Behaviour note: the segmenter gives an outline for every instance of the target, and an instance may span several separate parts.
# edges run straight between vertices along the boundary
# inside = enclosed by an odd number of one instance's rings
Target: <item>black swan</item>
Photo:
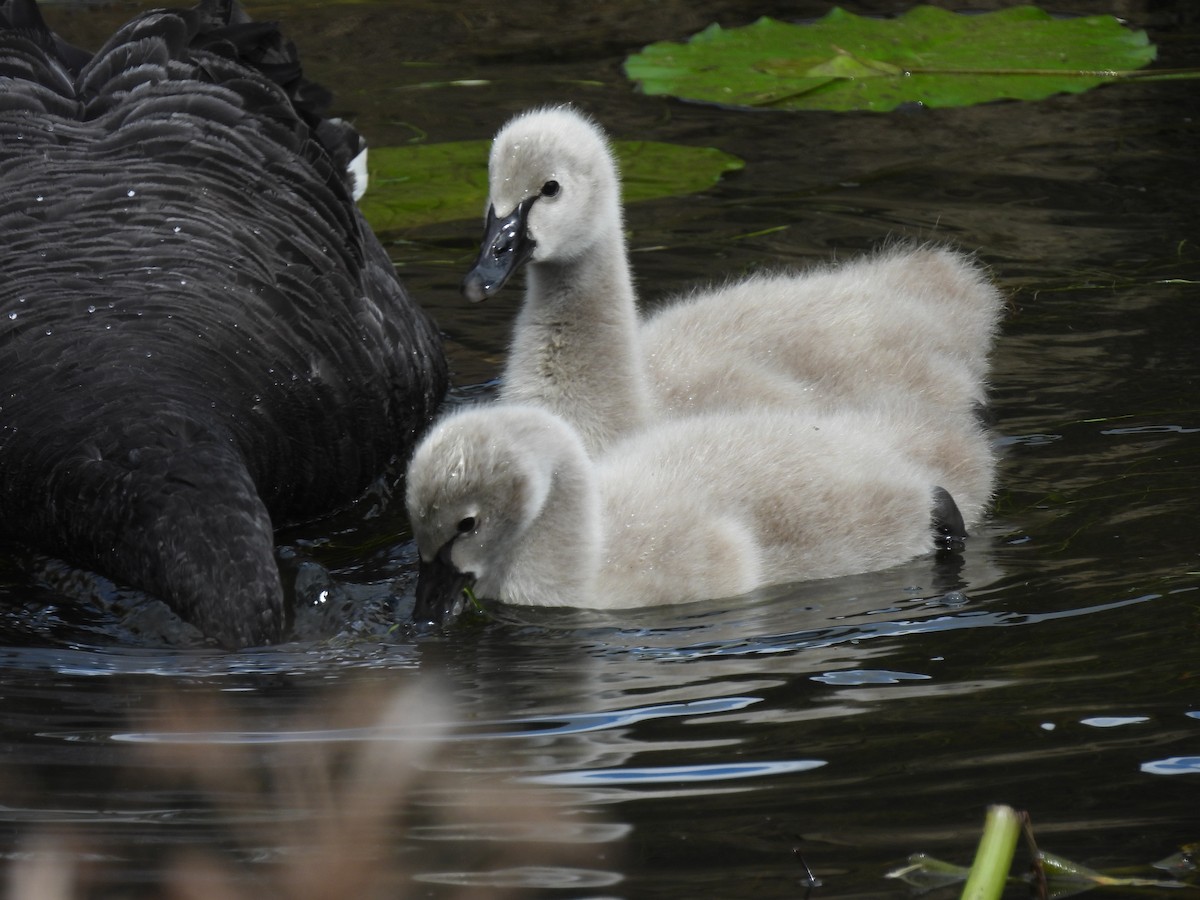
[[[303,78],[295,49],[272,23],[254,23],[229,0],[207,0],[191,10],[145,12],[128,22],[94,56],[70,46],[48,29],[33,0],[8,0],[0,5],[0,348],[0,536],[92,569],[165,600],[178,614],[227,647],[282,640],[288,620],[273,544],[273,528],[326,513],[351,502],[399,456],[402,460],[429,423],[447,387],[446,368],[437,329],[400,286],[389,258],[355,207],[350,169],[361,143],[352,127],[323,115],[329,95]]]

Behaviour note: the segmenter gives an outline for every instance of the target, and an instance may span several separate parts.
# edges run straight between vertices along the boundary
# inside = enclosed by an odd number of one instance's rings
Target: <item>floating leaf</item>
[[[930,891],[953,884],[965,882],[971,869],[940,860],[923,853],[911,854],[905,865],[886,872],[885,877],[902,881],[919,892]]]
[[[685,43],[659,42],[626,59],[625,72],[649,94],[664,94],[725,105],[803,109],[888,111],[905,102],[937,107],[970,105],[997,99],[1041,99],[1059,92],[1081,92],[1128,75],[1151,62],[1157,53],[1143,31],[1128,30],[1110,15],[1060,19],[1034,7],[1016,7],[986,14],[965,15],[921,5],[894,19],[866,18],[835,8],[817,22],[799,26],[765,18],[745,27],[725,30],[714,24]]]
[[[1055,895],[1061,897],[1093,888],[1128,888],[1173,890],[1190,887],[1186,882],[1146,878],[1105,875],[1086,866],[1043,851],[1039,855],[1048,882],[1053,886]]]
[[[1107,875],[1061,857],[1041,851],[1038,855],[1044,869],[1051,897],[1064,898],[1098,888],[1128,888],[1170,891],[1185,890],[1188,896],[1194,896],[1195,886],[1185,881]],[[926,892],[965,882],[971,873],[970,869],[943,861],[921,853],[910,855],[906,864],[886,873],[885,877],[900,880],[919,892]],[[1021,884],[1022,880],[1008,875],[1005,885]]]
[[[369,187],[359,206],[375,231],[384,232],[482,216],[488,191],[486,163],[491,141],[483,140],[370,149],[369,156]],[[713,149],[652,142],[616,142],[614,146],[622,171],[625,203],[702,191],[717,182],[725,172],[740,169],[744,163],[735,156]]]
[[[423,144],[396,147],[370,148],[368,155],[368,190],[358,204],[374,231],[388,231],[481,216],[488,192],[486,162],[490,141],[479,141]]]

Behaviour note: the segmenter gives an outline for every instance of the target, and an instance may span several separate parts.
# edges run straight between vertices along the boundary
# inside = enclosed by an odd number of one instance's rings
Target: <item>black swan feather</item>
[[[146,12],[127,23],[93,56],[68,45],[48,29],[33,0],[0,3],[0,390],[0,535],[84,565],[160,597],[209,635],[229,646],[280,640],[287,619],[273,547],[273,528],[330,511],[353,500],[425,430],[447,386],[439,334],[402,288],[389,259],[354,205],[346,167],[362,145],[352,127],[326,117],[329,94],[303,77],[295,49],[273,24],[252,22],[231,2],[207,0],[194,9]]]

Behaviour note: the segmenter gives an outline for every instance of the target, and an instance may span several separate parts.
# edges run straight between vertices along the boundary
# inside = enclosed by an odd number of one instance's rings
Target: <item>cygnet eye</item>
[[[549,180],[542,185],[541,192],[541,196],[549,198],[555,197],[560,192],[561,186],[556,180]]]
[[[457,528],[458,533],[465,534],[474,530],[476,526],[476,517],[465,517],[458,523]]]

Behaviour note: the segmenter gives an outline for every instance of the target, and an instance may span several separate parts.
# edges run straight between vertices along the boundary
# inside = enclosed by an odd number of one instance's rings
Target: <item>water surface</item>
[[[394,895],[445,897],[511,884],[542,897],[797,897],[806,862],[829,898],[910,896],[883,874],[916,850],[968,864],[987,803],[1005,802],[1031,812],[1042,847],[1095,867],[1140,867],[1169,856],[1200,833],[1200,551],[1195,524],[1200,498],[1200,193],[1197,189],[1200,102],[1193,82],[1126,85],[1035,103],[875,114],[742,113],[641,96],[621,78],[622,57],[652,40],[684,37],[712,21],[736,26],[765,13],[795,18],[824,13],[826,4],[736,3],[465,3],[251,4],[255,16],[281,18],[309,66],[376,146],[488,137],[515,111],[569,99],[597,115],[614,135],[716,147],[744,158],[747,167],[704,194],[634,205],[626,217],[640,289],[650,304],[688,286],[765,266],[804,266],[855,254],[897,237],[951,241],[978,252],[1012,301],[994,359],[994,416],[1005,455],[994,513],[959,560],[923,559],[880,573],[774,589],[742,600],[610,614],[508,610],[452,633],[417,636],[392,627],[411,607],[413,550],[399,503],[385,488],[337,518],[281,534],[281,557],[298,596],[298,641],[234,654],[207,649],[155,602],[14,549],[1,558],[0,673],[6,765],[0,771],[0,845],[9,860],[29,859],[52,834],[97,884],[149,895],[171,869],[220,896],[282,883],[288,896],[330,881],[351,897],[358,877],[378,876]],[[487,395],[500,367],[519,290],[471,307],[456,292],[481,231],[471,220],[386,236],[402,277],[445,329],[460,399]],[[1114,12],[1149,30],[1165,67],[1200,63],[1200,24],[1189,2],[1044,3],[1056,11]],[[57,6],[49,12],[71,38],[94,46],[131,7]],[[843,3],[856,12],[895,13],[908,3]]]

